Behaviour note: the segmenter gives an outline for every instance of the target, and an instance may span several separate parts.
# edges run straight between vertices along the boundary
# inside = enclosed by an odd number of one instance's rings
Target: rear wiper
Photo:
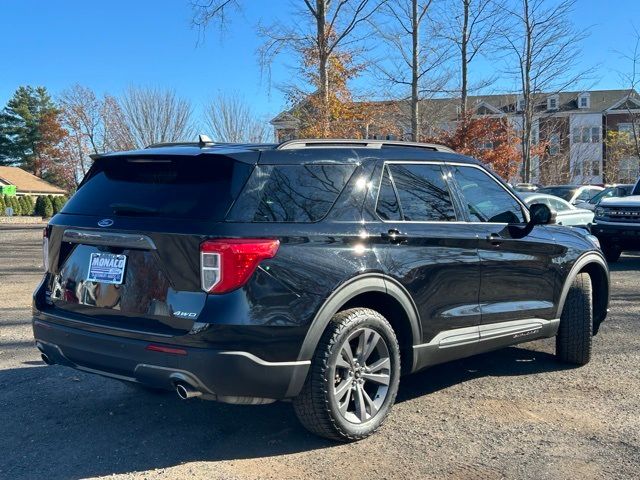
[[[125,203],[114,203],[109,205],[113,210],[114,214],[131,215],[155,215],[160,212],[155,208]]]

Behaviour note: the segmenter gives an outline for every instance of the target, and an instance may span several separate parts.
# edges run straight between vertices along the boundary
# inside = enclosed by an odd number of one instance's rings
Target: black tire
[[[311,432],[328,439],[346,442],[363,439],[376,431],[388,415],[395,401],[399,385],[400,371],[400,352],[396,335],[387,320],[376,311],[364,308],[356,308],[339,312],[333,317],[322,336],[312,360],[310,370],[301,393],[293,402],[296,414],[303,426]],[[350,343],[362,341],[371,346],[375,340],[377,346],[360,348],[360,342],[354,352]],[[346,348],[353,353],[351,367],[347,368],[344,353]],[[370,378],[386,376],[387,388]],[[382,364],[389,365],[380,371]],[[381,398],[380,390],[386,390]],[[348,411],[352,405],[355,412]],[[375,375],[379,371],[384,375]],[[347,388],[341,388],[344,382]],[[374,407],[374,401],[380,402]],[[345,392],[343,397],[339,391]],[[361,387],[356,382],[362,382]]]
[[[590,361],[592,348],[593,328],[593,306],[592,283],[589,275],[581,272],[575,279],[569,290],[561,316],[559,329],[556,339],[556,356],[560,361],[577,365],[585,365]]]
[[[614,245],[610,245],[602,244],[602,251],[608,263],[614,263],[618,261],[620,257],[622,252],[621,248]]]

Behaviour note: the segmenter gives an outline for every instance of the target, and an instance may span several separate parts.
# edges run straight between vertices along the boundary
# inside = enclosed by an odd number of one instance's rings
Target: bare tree
[[[190,139],[196,134],[191,122],[192,108],[188,100],[178,97],[174,91],[151,88],[138,88],[130,87],[118,102],[119,106],[115,113],[114,117],[120,125],[119,135],[130,138],[120,138],[121,143],[132,143],[138,148],[143,148],[151,144],[165,142],[171,142]]]
[[[357,45],[362,38],[358,36],[360,30],[383,5],[387,4],[389,0],[303,0],[303,4],[286,23],[277,22],[268,27],[263,27],[259,30],[266,41],[259,52],[261,64],[268,69],[277,56],[286,51],[295,54],[303,65],[310,52],[315,56],[313,67],[318,70],[313,80],[321,106],[320,119],[322,136],[326,136],[329,131],[329,107],[332,88],[330,62],[335,58],[345,54],[354,57],[359,51]]]
[[[235,143],[260,143],[268,141],[270,136],[267,123],[258,119],[248,103],[238,94],[220,94],[205,107],[205,116],[208,127],[215,141]]]
[[[192,17],[191,22],[193,27],[197,29],[200,35],[203,36],[208,26],[215,25],[221,32],[225,29],[229,20],[229,16],[239,12],[242,7],[237,0],[194,0],[190,2],[192,10]]]
[[[129,128],[124,114],[117,99],[112,96],[107,94],[104,98],[103,105],[104,139],[105,151],[111,151],[128,150],[136,148],[135,140],[132,133]]]
[[[419,141],[422,134],[422,116],[420,110],[420,101],[444,90],[450,77],[447,70],[442,68],[449,58],[450,51],[436,38],[428,14],[434,0],[402,0],[387,3],[381,9],[375,25],[378,32],[390,48],[383,60],[378,62],[378,69],[382,74],[384,83],[392,88],[400,87],[402,98],[408,99],[410,114],[411,135],[413,141]],[[410,94],[406,95],[408,89]]]
[[[627,95],[626,102],[627,108],[626,108],[632,127],[631,138],[635,151],[635,155],[640,159],[640,131],[637,130],[640,128],[640,114],[638,111],[637,104],[640,100],[637,91],[640,81],[640,32],[634,28],[634,37],[631,49],[622,55],[623,59],[627,61],[629,65],[629,70],[621,74],[622,80],[629,89]],[[636,108],[631,107],[632,103]]]
[[[79,85],[75,85],[62,92],[59,101],[61,122],[68,134],[65,139],[66,164],[77,186],[93,163],[89,155],[102,153],[112,150],[120,150],[129,149],[135,146],[131,139],[130,133],[124,122],[121,110],[114,98],[107,95],[99,99],[90,88]]]
[[[437,15],[442,21],[439,29],[440,35],[454,46],[458,55],[460,82],[460,97],[461,117],[465,118],[467,107],[467,99],[470,91],[480,89],[492,83],[492,79],[480,80],[478,84],[470,87],[469,80],[469,68],[472,62],[480,55],[487,53],[488,48],[498,40],[500,32],[504,30],[505,16],[505,0],[447,0],[440,3],[440,10]]]
[[[259,52],[260,61],[263,68],[268,71],[277,57],[284,52],[294,53],[298,58],[300,66],[306,63],[310,53],[314,56],[313,65],[316,70],[312,85],[321,100],[321,130],[327,134],[329,130],[329,107],[331,88],[330,61],[346,49],[353,53],[357,51],[356,45],[362,39],[357,36],[364,23],[384,4],[390,0],[295,0],[300,5],[286,21],[278,21],[267,27],[261,26],[259,30],[265,41]],[[203,0],[195,3],[193,23],[202,29],[210,25],[224,26],[229,9],[239,9],[242,5],[236,0]]]
[[[580,43],[586,36],[585,32],[576,30],[570,20],[576,0],[562,0],[558,2],[549,2],[549,0],[517,0],[514,7],[507,10],[513,24],[511,29],[505,29],[502,38],[511,54],[507,71],[517,79],[520,85],[520,94],[523,104],[522,113],[521,138],[523,181],[528,183],[531,178],[531,166],[533,138],[532,133],[536,111],[536,98],[542,93],[555,93],[581,81],[589,72],[577,72],[575,68],[580,52]]]

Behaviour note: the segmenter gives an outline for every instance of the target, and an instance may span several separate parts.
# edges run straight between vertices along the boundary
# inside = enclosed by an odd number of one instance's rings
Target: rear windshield
[[[546,187],[538,190],[539,193],[543,193],[553,195],[564,199],[568,201],[572,198],[576,190],[576,187]]]
[[[244,185],[253,167],[225,156],[209,156],[208,158],[196,157],[144,158],[103,158],[96,161],[82,186],[65,205],[62,212],[68,214],[110,216],[153,216],[221,221]]]
[[[232,221],[251,222],[314,222],[321,220],[329,211],[357,167],[352,164],[314,164],[310,165],[263,165],[256,168],[242,193],[226,220]]]

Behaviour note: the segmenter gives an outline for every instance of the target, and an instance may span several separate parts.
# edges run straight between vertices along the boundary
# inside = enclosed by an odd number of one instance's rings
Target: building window
[[[556,95],[549,97],[547,100],[547,109],[550,110],[557,110],[558,108],[558,103],[559,99],[557,95]]]
[[[556,133],[554,133],[549,136],[549,155],[556,155],[560,153],[560,136]]]
[[[523,98],[519,98],[517,102],[517,111],[519,111],[521,112],[525,110],[525,104],[526,106],[525,99]]]
[[[572,133],[573,143],[601,143],[601,127],[574,127]]]
[[[636,181],[640,175],[640,162],[638,158],[630,158],[628,159],[621,159],[619,167],[619,177],[617,180],[624,183],[632,183]]]
[[[575,173],[580,176],[587,177],[592,177],[600,175],[600,160],[590,160],[586,159],[576,165]]]
[[[618,132],[621,133],[628,135],[629,139],[633,139],[637,133],[639,128],[640,128],[640,125],[636,124],[634,129],[634,124],[632,123],[619,123],[618,126]]]
[[[578,98],[578,107],[581,109],[586,109],[590,108],[590,97],[589,93],[582,93]]]

